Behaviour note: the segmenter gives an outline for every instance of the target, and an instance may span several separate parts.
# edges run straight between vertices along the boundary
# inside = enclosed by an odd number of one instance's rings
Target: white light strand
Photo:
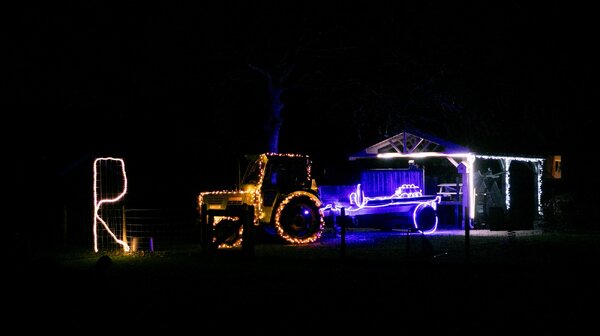
[[[94,246],[94,251],[98,253],[97,230],[98,222],[100,222],[104,228],[109,234],[118,244],[122,245],[125,252],[128,252],[130,249],[129,245],[124,241],[117,238],[110,228],[107,222],[100,217],[99,211],[102,205],[106,203],[113,203],[117,202],[123,198],[127,192],[127,186],[128,182],[125,170],[125,165],[123,160],[119,158],[106,157],[104,158],[98,158],[94,161],[93,168],[93,176],[94,182],[93,186],[94,208],[93,230]],[[120,165],[123,179],[123,191],[115,197],[110,199],[104,199],[98,200],[98,185],[99,181],[98,170],[98,166],[105,161],[116,161]]]
[[[538,167],[537,174],[538,172],[537,181],[537,191],[538,195],[537,200],[538,205],[537,206],[539,216],[543,215],[542,204],[542,185],[543,167],[543,163],[544,162],[540,161],[536,163]]]
[[[512,160],[508,158],[504,158],[503,160],[504,162],[504,166],[506,171],[505,178],[505,206],[508,211],[510,208],[510,165],[512,161]]]

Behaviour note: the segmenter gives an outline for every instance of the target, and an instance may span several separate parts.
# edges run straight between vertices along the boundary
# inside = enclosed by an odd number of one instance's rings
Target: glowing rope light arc
[[[98,237],[97,232],[99,221],[108,233],[118,244],[122,245],[125,252],[130,252],[130,247],[126,242],[117,238],[115,234],[111,231],[107,222],[99,214],[100,209],[103,204],[111,203],[115,203],[121,200],[127,192],[127,187],[128,183],[126,174],[124,161],[121,158],[106,157],[102,158],[98,158],[94,160],[93,169],[93,176],[94,180],[93,185],[94,211],[93,227],[94,247],[94,251],[98,253]],[[123,190],[114,198],[98,200],[98,185],[99,181],[98,166],[105,161],[116,161],[121,168],[123,179]]]
[[[415,208],[412,215],[413,223],[415,229],[419,230],[424,234],[429,234],[435,232],[437,228],[439,221],[438,217],[436,215],[434,225],[428,230],[424,231],[419,228],[417,217],[419,212],[419,209],[429,206],[435,211],[437,210],[437,203],[435,202],[423,202],[419,204]],[[439,198],[439,196],[436,197]]]

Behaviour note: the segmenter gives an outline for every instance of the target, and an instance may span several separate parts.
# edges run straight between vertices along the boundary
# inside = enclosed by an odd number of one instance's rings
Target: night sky
[[[269,93],[265,73],[282,80],[283,123],[279,151],[308,153],[323,166],[344,161],[348,155],[408,128],[415,128],[481,152],[542,155],[563,154],[573,168],[584,163],[576,154],[591,141],[593,97],[597,88],[594,73],[597,61],[594,43],[592,10],[557,1],[523,5],[522,1],[481,2],[477,1],[368,1],[350,5],[343,1],[196,2],[192,5],[146,2],[62,1],[23,4],[4,11],[2,98],[4,117],[2,147],[12,163],[3,165],[14,188],[29,187],[20,196],[27,198],[40,182],[44,189],[67,198],[91,177],[91,160],[98,156],[122,156],[131,167],[132,194],[156,195],[175,194],[174,200],[193,200],[193,195],[202,190],[233,187],[237,177],[237,163],[243,154],[266,151],[267,143],[265,127],[269,114]]]

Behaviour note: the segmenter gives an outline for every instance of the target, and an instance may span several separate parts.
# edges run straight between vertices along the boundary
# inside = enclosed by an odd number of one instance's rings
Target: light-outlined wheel
[[[418,206],[414,209],[413,217],[415,228],[424,233],[430,233],[436,230],[438,222],[437,212],[435,208],[425,203],[423,203]]]
[[[321,202],[317,196],[308,192],[302,191],[297,191],[290,194],[281,201],[277,207],[274,218],[274,225],[278,236],[288,242],[296,244],[303,244],[313,242],[319,238],[324,228],[324,221],[322,212],[320,210]]]

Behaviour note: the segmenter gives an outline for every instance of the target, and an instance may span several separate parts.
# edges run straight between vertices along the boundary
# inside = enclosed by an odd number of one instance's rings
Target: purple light
[[[419,228],[417,217],[420,209],[423,209],[430,206],[435,211],[439,202],[441,198],[440,196],[437,196],[437,203],[435,202],[424,202],[418,205],[415,208],[413,212],[413,222],[414,228],[419,230],[424,234],[429,234],[434,232],[437,228],[438,222],[438,218],[436,214],[435,218],[435,222],[431,229],[424,231]]]
[[[411,214],[413,227],[425,234],[429,234],[437,230],[438,218],[436,213],[437,205],[441,200],[440,195],[430,196],[423,196],[420,189],[413,184],[403,184],[392,196],[383,196],[369,197],[364,194],[361,184],[357,184],[355,190],[347,196],[350,205],[334,204],[327,204],[323,210],[339,211],[343,206],[348,216],[353,216],[379,213],[383,213],[387,210],[377,210],[392,206],[396,206],[387,212],[394,212]],[[418,222],[425,220],[428,213],[423,211],[434,211],[431,215],[435,217],[434,221],[431,226],[424,230],[420,229],[426,224]],[[429,208],[433,210],[426,210]]]

